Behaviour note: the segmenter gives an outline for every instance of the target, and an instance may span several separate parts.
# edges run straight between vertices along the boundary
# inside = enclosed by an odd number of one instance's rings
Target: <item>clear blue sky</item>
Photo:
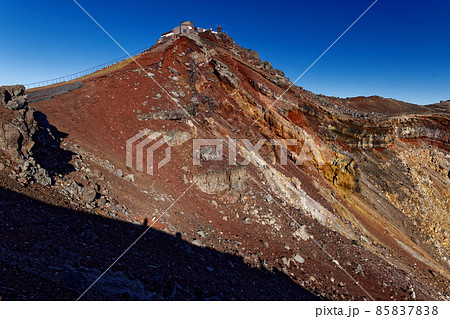
[[[192,20],[198,26],[223,25],[228,34],[240,45],[258,51],[262,59],[270,61],[274,67],[281,69],[294,81],[374,0],[238,1],[234,0],[222,1],[140,1],[134,0],[122,1],[78,0],[116,39],[130,52],[153,45],[161,33],[171,29],[183,20]],[[421,104],[431,103],[450,99],[450,0],[409,1],[380,0],[297,84],[316,93],[342,97],[365,95],[378,95]],[[14,1],[0,0],[0,84],[28,83],[68,75],[125,55],[81,10],[72,0],[32,0]]]

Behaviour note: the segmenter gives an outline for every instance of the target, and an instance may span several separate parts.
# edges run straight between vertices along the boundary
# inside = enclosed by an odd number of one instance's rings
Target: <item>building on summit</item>
[[[178,35],[199,33],[201,32],[210,31],[214,33],[221,33],[222,31],[222,27],[218,26],[217,31],[213,31],[211,26],[211,28],[210,29],[206,29],[198,27],[195,27],[193,22],[189,21],[184,21],[180,23],[180,25],[176,27],[172,30],[161,34],[161,39],[164,39],[173,36]]]

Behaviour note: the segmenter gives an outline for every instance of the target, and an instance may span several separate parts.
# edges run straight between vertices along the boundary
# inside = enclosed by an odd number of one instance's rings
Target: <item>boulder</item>
[[[37,183],[43,186],[48,186],[52,184],[52,180],[49,176],[47,171],[43,168],[39,168],[36,173],[34,173],[33,177]]]
[[[97,196],[97,192],[94,189],[90,187],[84,187],[82,190],[82,198],[85,202],[90,203],[94,201]]]
[[[304,258],[297,254],[297,255],[294,256],[294,260],[299,263],[303,263],[305,262]]]
[[[180,75],[180,72],[179,72],[175,69],[169,66],[167,67],[170,72],[178,76]]]
[[[227,190],[233,190],[239,193],[244,192],[246,188],[247,178],[247,174],[245,166],[238,166],[240,167],[235,167],[224,170],[208,170],[207,172],[203,172],[197,175],[196,178],[199,189],[206,193],[213,194],[221,192]]]
[[[304,225],[300,227],[293,233],[294,237],[299,238],[300,238],[305,241],[309,239],[310,237],[306,230]]]
[[[229,70],[228,66],[218,60],[214,59],[212,61],[214,64],[214,72],[221,81],[228,84],[233,88],[238,88],[239,86],[239,81],[238,77]]]
[[[15,85],[13,86],[4,86],[0,87],[0,105],[9,109],[15,110],[24,109],[27,105],[26,98],[28,97],[24,93],[26,88],[22,85]]]

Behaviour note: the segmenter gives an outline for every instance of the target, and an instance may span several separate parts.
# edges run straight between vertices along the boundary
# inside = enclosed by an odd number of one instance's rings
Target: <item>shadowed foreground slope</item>
[[[145,229],[140,226],[46,204],[2,187],[0,193],[0,295],[3,300],[74,300],[127,248]],[[282,273],[249,268],[240,257],[223,254],[211,249],[194,246],[179,238],[152,229],[84,296],[83,300],[234,300],[273,300],[277,299],[294,300],[316,300],[315,296],[294,283]]]

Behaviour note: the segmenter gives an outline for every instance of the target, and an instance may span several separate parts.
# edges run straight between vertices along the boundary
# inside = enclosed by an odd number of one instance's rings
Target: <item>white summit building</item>
[[[208,31],[210,31],[214,33],[221,33],[222,31],[222,27],[220,26],[217,27],[217,31],[213,31],[212,28],[208,29],[201,28],[199,27],[195,27],[193,22],[189,21],[184,21],[180,23],[180,25],[176,27],[172,30],[161,34],[161,39],[159,40],[163,39],[176,35],[190,34],[203,32]]]

